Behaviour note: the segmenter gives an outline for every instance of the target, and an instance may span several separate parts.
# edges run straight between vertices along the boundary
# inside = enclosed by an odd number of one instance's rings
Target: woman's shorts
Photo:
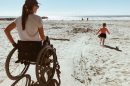
[[[100,38],[106,38],[106,34],[102,33],[99,35],[97,36]]]

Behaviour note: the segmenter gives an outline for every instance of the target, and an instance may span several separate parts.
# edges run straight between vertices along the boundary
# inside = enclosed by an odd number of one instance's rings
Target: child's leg
[[[102,38],[100,36],[100,46],[102,42]]]
[[[105,38],[103,38],[102,44],[103,46],[105,42]]]

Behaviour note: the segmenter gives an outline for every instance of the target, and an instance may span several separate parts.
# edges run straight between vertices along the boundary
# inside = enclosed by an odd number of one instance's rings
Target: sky
[[[40,2],[40,7],[37,12],[38,15],[43,16],[80,16],[97,15],[130,15],[130,0],[38,0],[39,4]],[[23,5],[25,0],[0,0],[0,16],[20,16],[22,11],[22,5]]]

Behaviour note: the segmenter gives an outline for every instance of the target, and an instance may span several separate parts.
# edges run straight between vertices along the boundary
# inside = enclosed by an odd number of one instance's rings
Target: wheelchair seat
[[[36,62],[37,58],[37,57],[39,53],[42,48],[42,41],[24,41],[18,40],[18,46],[17,44],[18,50],[18,61],[19,59],[22,63],[22,61],[32,62]]]

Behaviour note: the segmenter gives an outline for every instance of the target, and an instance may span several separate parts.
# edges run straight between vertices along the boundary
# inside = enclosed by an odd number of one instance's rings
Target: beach
[[[51,38],[62,39],[69,39],[67,40],[51,40],[51,42],[56,49],[58,60],[60,65],[61,75],[60,74],[61,80],[61,86],[129,86],[130,82],[130,33],[129,35],[130,29],[130,20],[88,20],[90,21],[84,20],[85,21],[77,20],[44,20],[44,24],[45,34]],[[6,59],[8,54],[13,47],[12,46],[7,39],[7,38],[4,33],[3,29],[0,29],[0,82],[0,86],[11,86],[11,84],[15,81],[9,80],[5,72],[5,67],[4,69]],[[106,47],[101,46],[99,42],[100,41],[96,33],[98,30],[102,25],[102,23],[106,23],[108,28],[110,32],[110,35],[107,34],[107,38],[105,43]],[[30,74],[33,80],[36,80],[35,73],[30,69],[35,69],[35,66],[31,66],[27,73]],[[1,27],[5,28],[11,21],[0,21]],[[19,39],[18,37],[17,30],[12,32],[14,39],[15,37],[15,41]]]

